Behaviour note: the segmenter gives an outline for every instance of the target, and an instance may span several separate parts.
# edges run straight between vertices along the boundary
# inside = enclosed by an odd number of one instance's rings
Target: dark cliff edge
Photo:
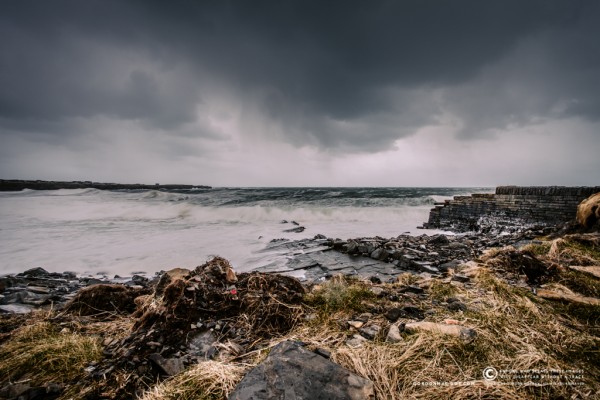
[[[0,180],[0,191],[20,191],[25,189],[40,190],[79,189],[91,188],[103,190],[178,190],[205,189],[210,189],[210,186],[200,185],[166,184],[162,185],[158,183],[154,185],[140,184],[101,183],[89,181],[52,181],[30,180]]]
[[[578,204],[583,200],[595,193],[600,192],[600,186],[586,187],[542,186],[537,187],[507,186],[498,186],[494,193],[482,194],[474,194],[470,196],[456,196],[451,200],[436,204],[430,212],[429,219],[422,227],[429,229],[441,229],[462,232],[472,231],[479,232],[514,232],[524,228],[535,227],[550,227],[557,226],[567,223],[575,218]]]

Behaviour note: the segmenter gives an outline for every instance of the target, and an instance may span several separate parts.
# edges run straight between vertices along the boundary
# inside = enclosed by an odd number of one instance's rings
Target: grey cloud
[[[50,121],[101,116],[123,120],[139,120],[152,128],[190,135],[186,127],[196,121],[195,109],[220,85],[226,86],[243,101],[256,102],[260,117],[282,126],[278,138],[298,146],[309,145],[331,151],[379,151],[437,119],[445,110],[453,113],[464,122],[464,137],[480,135],[484,130],[529,123],[537,118],[576,116],[596,119],[599,108],[598,67],[599,5],[591,0],[510,0],[491,2],[476,0],[442,1],[427,0],[379,1],[141,1],[60,0],[44,2],[25,0],[0,4],[0,44],[4,50],[0,58],[0,130],[6,131],[8,125],[25,127],[39,121],[40,130]],[[548,62],[542,71],[547,82],[530,83],[536,72],[519,71],[519,62]],[[493,72],[495,64],[513,69]],[[527,95],[512,97],[510,87]],[[440,89],[446,94],[440,99],[437,94]]]

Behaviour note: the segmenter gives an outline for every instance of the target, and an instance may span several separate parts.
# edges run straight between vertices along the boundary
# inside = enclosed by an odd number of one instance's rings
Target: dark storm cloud
[[[389,147],[397,139],[410,134],[449,111],[461,120],[465,137],[474,136],[487,129],[503,129],[512,123],[523,124],[536,118],[598,117],[600,64],[598,44],[600,17],[598,2],[581,0],[484,1],[478,0],[444,1],[421,0],[403,1],[91,1],[24,1],[2,1],[0,8],[0,130],[13,132],[17,126],[25,130],[39,123],[38,129],[70,119],[100,116],[122,120],[137,120],[151,127],[173,130],[196,120],[198,107],[222,86],[234,93],[241,103],[253,103],[264,119],[282,124],[281,139],[300,146],[307,144],[335,151],[378,151]],[[515,98],[509,88],[524,94]]]

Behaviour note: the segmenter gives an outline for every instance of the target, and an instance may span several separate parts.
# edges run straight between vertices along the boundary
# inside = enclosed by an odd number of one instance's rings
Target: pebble
[[[400,333],[399,325],[395,324],[391,324],[390,328],[386,337],[386,342],[393,343],[397,343],[403,341],[403,339]]]

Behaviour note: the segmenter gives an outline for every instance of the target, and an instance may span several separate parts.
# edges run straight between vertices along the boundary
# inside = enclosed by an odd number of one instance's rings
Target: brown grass
[[[233,390],[244,374],[251,366],[242,364],[226,363],[215,361],[206,361],[200,363],[180,374],[157,385],[142,396],[141,400],[161,400],[165,399],[190,400],[211,400],[226,399],[229,393]]]
[[[13,333],[12,337],[0,347],[0,376],[13,380],[27,378],[39,383],[66,383],[84,375],[83,368],[93,361],[99,360],[102,355],[98,338],[85,336],[66,330],[61,332],[57,327],[48,322],[35,322],[30,325],[23,326]]]

